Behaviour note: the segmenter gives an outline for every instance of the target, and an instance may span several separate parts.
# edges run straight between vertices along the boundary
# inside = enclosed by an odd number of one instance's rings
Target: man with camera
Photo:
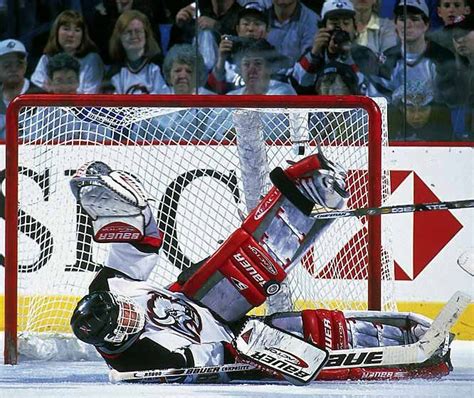
[[[376,56],[369,48],[355,43],[356,34],[355,11],[352,2],[348,0],[326,0],[322,7],[320,28],[313,40],[312,47],[307,50],[296,64],[293,73],[293,82],[298,92],[302,94],[313,94],[319,78],[324,74],[325,66],[330,63],[339,63],[349,65],[358,78],[357,90],[351,94],[360,94],[372,96],[380,95],[378,91],[379,85],[376,77],[379,73],[379,62]]]
[[[219,94],[224,94],[231,90],[243,87],[244,83],[239,73],[237,73],[237,67],[233,59],[232,55],[236,53],[242,45],[249,41],[261,39],[265,39],[268,32],[268,16],[265,10],[257,3],[249,3],[246,7],[240,10],[238,14],[238,18],[236,28],[237,36],[229,35],[222,35],[218,50],[217,61],[208,78],[208,84],[211,89]]]
[[[269,17],[267,12],[258,2],[248,3],[238,14],[238,19],[236,27],[237,36],[227,35],[222,35],[219,47],[217,61],[208,78],[208,86],[214,91],[220,94],[224,94],[232,90],[242,88],[245,84],[244,80],[238,71],[238,67],[235,61],[235,56],[242,48],[247,47],[257,40],[262,40],[267,38],[268,31]],[[291,64],[284,56],[279,57],[280,66],[279,70],[275,70],[273,74],[277,75],[279,71],[283,75]]]

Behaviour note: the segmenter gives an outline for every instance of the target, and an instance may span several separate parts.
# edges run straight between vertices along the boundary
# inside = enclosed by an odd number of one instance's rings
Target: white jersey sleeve
[[[112,243],[107,257],[105,265],[110,268],[117,270],[135,280],[139,280],[143,281],[147,280],[158,261],[158,253],[153,253],[143,252],[139,250],[131,244],[125,243]]]

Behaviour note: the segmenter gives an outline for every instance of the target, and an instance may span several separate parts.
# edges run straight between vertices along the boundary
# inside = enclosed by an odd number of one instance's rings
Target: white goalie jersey
[[[135,347],[142,345],[152,351],[152,347],[156,347],[183,357],[185,365],[201,366],[216,365],[224,363],[224,350],[222,342],[232,342],[233,336],[229,328],[218,321],[213,317],[209,310],[187,299],[183,294],[172,292],[143,281],[133,281],[120,277],[108,278],[108,283],[111,293],[121,296],[129,297],[133,302],[137,304],[145,319],[143,328],[138,337],[138,341],[132,342]],[[135,350],[129,350],[126,344],[118,349],[107,347],[100,347],[99,351],[108,362],[114,355],[117,360],[122,353],[128,362],[136,362],[128,358],[131,352],[135,354]],[[173,365],[166,361],[168,356],[151,356],[149,352],[143,352],[153,364],[153,368],[168,368]],[[140,345],[139,341],[148,342]]]

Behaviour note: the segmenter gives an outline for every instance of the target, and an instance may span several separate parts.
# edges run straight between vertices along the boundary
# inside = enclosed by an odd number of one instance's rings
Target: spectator
[[[469,0],[438,0],[437,12],[442,21],[444,26],[450,25],[456,22],[459,17],[470,15],[471,11],[469,4],[468,5]]]
[[[177,44],[171,48],[164,60],[163,67],[163,73],[170,89],[170,94],[216,94],[202,87],[206,81],[207,75],[204,61],[201,55],[196,53],[195,47],[189,44]]]
[[[200,30],[210,29],[216,32],[220,35],[224,34],[235,35],[235,27],[237,23],[237,15],[242,7],[238,4],[236,0],[209,0],[211,1],[201,3],[199,10],[196,11],[196,3],[192,3],[181,9],[176,15],[175,24],[180,32],[176,32],[174,40],[181,42],[190,42],[194,36],[195,30],[195,26],[194,22],[197,14],[197,25]],[[176,38],[176,33],[180,36]],[[174,41],[169,44],[174,44]]]
[[[96,51],[96,47],[88,35],[88,31],[81,14],[72,10],[67,10],[59,14],[54,23],[50,33],[48,41],[44,50],[44,54],[40,59],[38,64],[31,78],[32,82],[41,87],[45,88],[47,77],[47,67],[50,57],[61,52],[65,52],[77,58],[81,64],[80,75],[80,81],[78,93],[84,93],[88,94],[100,92],[104,72],[102,60]]]
[[[243,86],[244,83],[241,77],[237,72],[237,66],[233,60],[233,56],[244,43],[254,40],[265,39],[268,33],[268,14],[259,4],[255,3],[249,3],[238,13],[238,22],[236,26],[237,36],[222,35],[219,47],[217,62],[213,69],[209,75],[208,83],[211,88],[220,94],[224,94],[230,91]]]
[[[250,41],[242,45],[235,58],[241,75],[245,85],[229,92],[227,95],[296,95],[296,93],[290,84],[272,79],[272,74],[278,68],[278,59],[281,57],[273,46],[269,44],[266,40],[261,39],[254,41]],[[285,115],[268,112],[264,112],[262,116],[257,116],[258,123],[252,126],[257,135],[262,134],[263,139],[281,142],[283,138],[278,132],[284,131],[288,133],[290,128],[288,119]],[[239,129],[235,126],[245,124],[251,123],[255,116],[255,112],[249,111],[236,118],[228,114],[226,120],[221,123],[221,134],[230,139],[234,138],[234,133]],[[245,116],[248,112],[248,118]]]
[[[238,4],[236,0],[211,0],[199,3],[199,9],[196,11],[196,3],[192,3],[182,9],[176,14],[175,23],[171,29],[170,38],[170,47],[175,44],[182,43],[197,43],[199,49],[204,59],[208,72],[212,69],[217,59],[219,37],[224,34],[227,35],[236,35],[235,28],[237,21],[237,15],[242,7]]]
[[[450,25],[456,22],[463,17],[470,14],[471,10],[467,0],[438,0],[437,12],[443,23],[443,26],[439,29],[429,32],[429,39],[455,52],[451,38],[451,34],[446,30]]]
[[[192,108],[182,109],[175,112],[167,112],[162,115],[155,117],[149,122],[139,123],[132,133],[137,140],[157,141],[189,142],[198,143],[203,140],[223,139],[218,131],[222,131],[222,124],[228,114],[227,109]],[[201,55],[197,53],[194,46],[190,44],[177,44],[170,49],[165,58],[163,65],[163,71],[169,86],[168,93],[173,94],[194,94],[209,95],[216,94],[202,87],[207,77],[205,65]]]
[[[85,0],[7,0],[7,18],[4,25],[0,22],[0,26],[5,26],[6,34],[2,39],[14,37],[23,43],[28,53],[28,63],[27,76],[30,76],[42,55],[42,52],[47,42],[54,20],[60,12],[70,9],[81,12],[81,3]]]
[[[296,64],[293,74],[294,84],[298,92],[304,94],[315,94],[315,83],[324,75],[325,68],[328,63],[335,62],[346,64],[357,74],[358,82],[358,92],[365,95],[376,96],[380,95],[378,91],[381,86],[378,79],[379,69],[379,63],[375,54],[368,48],[355,43],[356,31],[354,7],[349,0],[328,0],[323,4],[321,28],[314,38],[312,45]]]
[[[315,85],[315,93],[321,95],[360,95],[359,78],[356,72],[349,65],[335,61],[327,64],[322,71]]]
[[[42,92],[42,90],[25,78],[27,66],[27,53],[24,45],[19,41],[12,39],[8,39],[0,42],[0,91],[1,95],[0,108],[0,140],[4,140],[5,136],[6,110],[10,102],[17,96],[21,94]]]
[[[300,2],[300,0],[273,0],[273,5],[270,10],[270,19],[269,32],[267,38],[268,42],[274,46],[279,53],[287,57],[290,61],[291,65],[294,65],[305,51],[312,46],[313,39],[317,31],[318,15]],[[292,71],[288,71],[289,76]]]
[[[262,38],[261,40],[252,41],[245,44],[236,55],[236,62],[245,85],[243,87],[230,91],[227,95],[295,95],[296,93],[291,85],[278,81],[272,79],[272,74],[278,66],[278,61],[280,56],[274,47]]]
[[[368,47],[378,56],[382,54],[387,49],[396,45],[397,43],[397,35],[393,21],[387,18],[380,18],[378,14],[379,0],[352,0],[356,12],[355,17],[357,30],[356,43]]]
[[[114,63],[110,71],[112,91],[119,94],[154,94],[163,93],[169,91],[161,74],[160,64],[162,59],[159,46],[154,37],[150,23],[147,17],[141,12],[134,10],[123,11],[117,21],[109,45],[110,57]]]
[[[93,120],[97,119],[97,113],[101,110],[80,108],[66,110],[60,107],[36,107],[20,121],[20,132],[23,140],[44,142],[52,139],[61,141],[74,140],[101,141],[111,139],[115,134],[109,127],[97,124],[91,121],[91,113],[95,113]],[[50,58],[47,67],[48,78],[46,84],[47,91],[54,94],[76,94],[79,86],[80,74],[80,62],[67,53],[58,53]],[[107,117],[112,117],[109,113]]]
[[[155,39],[159,44],[161,40],[160,33],[159,24],[160,18],[163,22],[165,12],[164,5],[151,0],[104,0],[96,6],[93,18],[93,22],[90,29],[92,38],[97,45],[103,59],[106,64],[112,63],[108,51],[108,45],[118,17],[125,11],[134,9],[141,12],[147,16],[153,29]]]
[[[437,7],[438,0],[425,0],[426,5],[427,4],[429,12],[429,18],[430,24],[432,29],[438,29],[442,24],[441,20],[438,15],[436,7]],[[400,0],[383,0],[380,4],[380,17],[385,18],[394,19],[395,16],[394,11],[395,7]]]
[[[455,103],[456,95],[454,89],[454,56],[450,51],[435,43],[430,41],[426,36],[429,26],[428,8],[424,0],[402,0],[395,8],[395,19],[396,27],[401,43],[389,49],[384,53],[385,61],[382,68],[384,76],[388,78],[385,84],[389,92],[393,93],[396,89],[405,84],[405,72],[407,80],[420,80],[431,86],[434,93],[435,102],[451,105]],[[405,21],[403,2],[406,3],[407,20]]]
[[[79,86],[80,74],[80,64],[78,60],[66,53],[59,53],[50,58],[47,67],[47,74],[48,78],[46,84],[46,88],[48,92],[56,94],[76,94]]]
[[[449,109],[444,105],[435,102],[431,85],[422,80],[408,80],[405,93],[405,87],[400,87],[394,92],[392,104],[390,107],[389,117],[390,129],[390,139],[416,141],[447,141],[452,139],[452,132]],[[407,127],[404,131],[404,123]]]
[[[456,53],[456,91],[459,95],[458,100],[460,107],[458,115],[458,123],[454,123],[455,134],[456,138],[467,140],[472,140],[474,137],[474,15],[471,14],[459,22],[448,26],[451,33],[452,40]]]

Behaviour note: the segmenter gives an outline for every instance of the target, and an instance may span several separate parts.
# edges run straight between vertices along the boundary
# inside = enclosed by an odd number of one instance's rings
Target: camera
[[[334,44],[340,49],[349,44],[351,40],[349,33],[339,28],[337,28],[330,32]]]
[[[232,53],[236,53],[240,51],[243,47],[244,48],[249,45],[257,39],[248,38],[231,35],[225,35],[223,38],[226,40],[230,40],[233,44],[232,49]]]

